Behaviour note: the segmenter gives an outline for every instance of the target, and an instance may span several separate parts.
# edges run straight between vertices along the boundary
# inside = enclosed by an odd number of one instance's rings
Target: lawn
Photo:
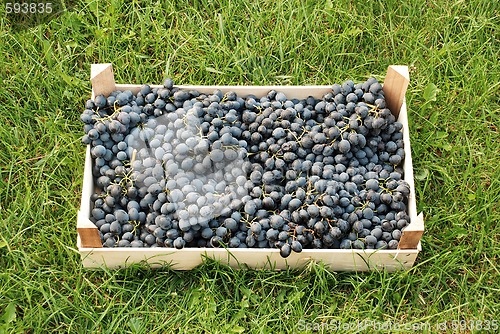
[[[378,330],[411,332],[412,326],[427,332],[500,328],[500,75],[500,7],[496,1],[397,0],[381,1],[258,1],[202,0],[193,5],[191,1],[96,1],[78,1],[64,13],[38,25],[12,26],[3,6],[0,12],[0,219],[0,333],[99,333],[242,332],[281,333],[309,331],[330,332],[340,327],[357,333]],[[119,271],[90,271],[83,269],[76,248],[76,218],[80,197],[85,147],[81,144],[82,128],[79,116],[91,92],[89,77],[91,63],[113,62],[117,83],[160,83],[169,76],[179,84],[288,84],[297,85],[341,83],[348,78],[360,83],[372,75],[382,80],[389,64],[409,65],[411,80],[407,96],[418,211],[424,213],[426,228],[416,265],[408,272],[334,273],[315,263],[300,271],[279,272],[235,270],[211,261],[190,272],[136,268]]]

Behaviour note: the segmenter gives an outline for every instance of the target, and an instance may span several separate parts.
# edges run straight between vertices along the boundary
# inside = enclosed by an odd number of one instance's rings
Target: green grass
[[[401,0],[377,1],[199,1],[197,6],[185,1],[145,1],[77,2],[74,8],[44,24],[23,29],[10,27],[2,6],[0,22],[0,264],[0,333],[80,332],[84,333],[257,332],[297,332],[307,328],[327,332],[335,322],[350,324],[367,320],[405,325],[427,323],[434,327],[444,322],[486,320],[500,322],[500,64],[500,6],[494,1]],[[179,84],[329,84],[350,79],[361,81],[372,75],[382,79],[389,64],[411,65],[411,81],[407,95],[418,207],[425,215],[426,229],[416,266],[406,273],[332,273],[315,264],[299,272],[238,271],[210,262],[190,272],[136,268],[120,271],[84,271],[76,249],[76,219],[83,172],[84,148],[79,141],[83,130],[78,118],[84,102],[90,95],[90,63],[113,62],[117,83],[160,83],[169,75]],[[436,101],[427,100],[423,90],[431,84],[438,86]]]

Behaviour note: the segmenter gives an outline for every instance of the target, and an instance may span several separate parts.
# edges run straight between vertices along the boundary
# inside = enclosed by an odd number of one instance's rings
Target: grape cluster
[[[137,94],[127,91],[116,91],[105,97],[101,95],[87,101],[81,117],[85,133],[81,141],[90,145],[96,191],[91,197],[92,204],[91,219],[99,230],[104,247],[201,247],[278,248],[284,258],[305,248],[352,249],[395,249],[409,220],[406,207],[410,186],[403,179],[404,152],[402,126],[386,107],[382,87],[373,77],[356,86],[351,80],[333,85],[331,90],[321,98],[291,99],[281,92],[273,91],[262,97],[250,95],[244,98],[217,90],[210,94],[178,89],[169,78],[160,89],[144,85]]]

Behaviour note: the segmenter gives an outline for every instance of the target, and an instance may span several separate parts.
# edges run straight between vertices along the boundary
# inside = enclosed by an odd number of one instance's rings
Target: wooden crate
[[[410,184],[410,193],[408,207],[408,213],[410,217],[410,225],[404,230],[397,250],[371,250],[305,249],[300,253],[293,252],[287,259],[281,257],[278,249],[208,248],[185,248],[180,250],[169,248],[103,248],[97,228],[90,220],[91,203],[90,198],[94,190],[90,146],[86,149],[86,154],[81,204],[78,214],[77,229],[78,234],[77,245],[84,267],[93,268],[105,267],[118,268],[137,263],[147,263],[153,267],[168,265],[177,270],[189,270],[201,264],[206,257],[211,258],[234,267],[263,268],[278,270],[288,268],[300,268],[312,261],[321,261],[332,271],[364,271],[384,269],[388,271],[406,270],[412,267],[421,249],[420,239],[424,230],[423,216],[417,214],[407,113],[405,101],[405,94],[409,81],[409,75],[407,66],[389,66],[383,86],[387,104],[397,119],[403,124],[404,146],[405,144],[404,179]],[[219,88],[222,92],[233,91],[242,97],[251,94],[262,96],[272,89],[283,92],[289,97],[302,99],[311,96],[319,98],[331,90],[331,86],[177,86],[183,89],[197,90],[202,93],[210,93]],[[92,98],[100,94],[107,95],[116,90],[130,90],[136,94],[140,89],[141,85],[115,84],[112,64],[93,64],[91,70]]]

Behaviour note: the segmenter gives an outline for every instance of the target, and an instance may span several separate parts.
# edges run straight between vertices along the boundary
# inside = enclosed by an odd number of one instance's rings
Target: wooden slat
[[[393,65],[388,67],[386,76],[383,85],[383,89],[385,96],[387,106],[398,119],[400,110],[404,100],[406,91],[409,83],[409,72],[407,66]]]
[[[405,180],[408,184],[410,189],[410,193],[408,197],[408,204],[407,206],[408,214],[410,217],[410,221],[417,219],[417,212],[414,179],[413,166],[412,159],[411,146],[409,132],[408,116],[405,102],[401,105],[398,121],[403,124],[403,139],[405,150],[405,158],[403,163],[404,177]]]
[[[82,187],[82,194],[80,206],[80,211],[85,212],[90,212],[90,204],[91,206],[90,199],[91,195],[93,192],[93,185],[92,166],[92,162],[90,150],[90,145],[87,145],[85,159],[84,171]]]
[[[320,250],[310,249],[304,250],[300,253],[293,253],[286,259],[282,258],[277,249],[242,249],[236,248],[227,250],[222,248],[209,249],[205,248],[185,248],[180,250],[169,248],[129,248],[125,249],[115,248],[86,249],[80,248],[83,265],[88,268],[100,268],[105,267],[111,269],[123,268],[135,263],[147,262],[152,268],[167,265],[176,270],[190,270],[203,263],[205,258],[214,259],[235,268],[243,268],[283,270],[289,268],[301,269],[312,261],[317,263],[321,262],[332,271],[366,271],[383,269],[387,271],[407,270],[412,267],[418,254],[418,250]]]
[[[91,208],[90,197],[94,190],[92,172],[92,161],[90,153],[90,146],[87,146],[83,181],[82,190],[82,195],[80,207],[77,218],[77,230],[81,243],[81,247],[91,247],[102,248],[102,242],[97,227],[90,220],[90,212]]]
[[[408,115],[405,100],[405,95],[409,82],[409,74],[407,66],[390,65],[388,69],[383,88],[387,105],[393,114],[403,125],[403,136],[405,151],[405,158],[403,167],[404,171],[404,179],[408,182],[410,189],[410,194],[408,198],[408,214],[410,218],[410,225],[403,231],[401,239],[398,246],[399,249],[418,249],[421,238],[424,232],[424,222],[422,213],[417,216],[417,212],[415,191],[409,129]]]

